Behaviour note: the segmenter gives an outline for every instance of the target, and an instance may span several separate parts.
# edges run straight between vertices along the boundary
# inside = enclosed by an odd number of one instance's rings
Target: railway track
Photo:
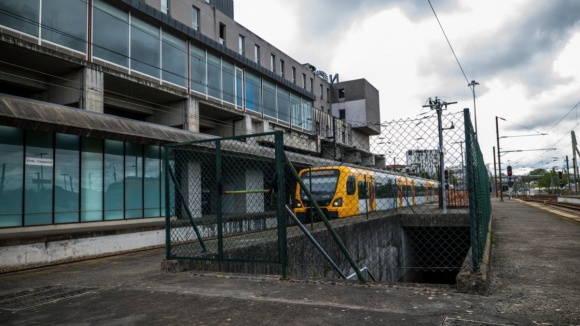
[[[557,202],[555,198],[551,197],[547,197],[545,198],[520,198],[521,200],[529,202],[541,203],[563,211],[577,215],[580,215],[580,204],[567,203]]]

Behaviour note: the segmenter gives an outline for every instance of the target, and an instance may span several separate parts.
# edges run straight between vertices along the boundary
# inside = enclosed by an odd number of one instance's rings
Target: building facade
[[[379,121],[378,91],[365,80],[339,82],[310,64],[298,62],[235,21],[233,0],[0,0],[0,251],[19,253],[26,246],[73,234],[72,238],[81,239],[98,230],[103,237],[124,233],[133,235],[116,247],[128,250],[163,243],[164,194],[162,157],[164,144],[213,137],[224,137],[280,130],[286,131],[285,147],[330,159],[384,168],[384,159],[370,152],[368,137],[379,132],[368,124]],[[41,263],[44,258],[16,259],[0,265],[11,265]],[[88,255],[108,252],[104,245],[84,254]],[[63,256],[47,258],[52,261],[68,257]],[[140,235],[144,241],[134,241]]]

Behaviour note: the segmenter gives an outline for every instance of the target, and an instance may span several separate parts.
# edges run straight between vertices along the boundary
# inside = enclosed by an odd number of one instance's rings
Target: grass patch
[[[492,228],[490,237],[491,241],[492,246],[493,245],[497,245],[497,241],[495,233],[493,229]]]

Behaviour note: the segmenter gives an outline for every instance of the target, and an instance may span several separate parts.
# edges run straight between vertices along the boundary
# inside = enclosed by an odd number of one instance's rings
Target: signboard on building
[[[26,157],[26,165],[41,166],[48,166],[52,167],[53,165],[53,159],[43,158],[36,158]]]

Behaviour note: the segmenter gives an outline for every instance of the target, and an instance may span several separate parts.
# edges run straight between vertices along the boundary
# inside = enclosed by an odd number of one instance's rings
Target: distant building
[[[431,177],[437,176],[439,172],[438,170],[440,157],[439,150],[435,149],[411,149],[406,151],[406,163],[410,168],[414,170],[416,174],[420,175],[423,173],[427,173]]]

